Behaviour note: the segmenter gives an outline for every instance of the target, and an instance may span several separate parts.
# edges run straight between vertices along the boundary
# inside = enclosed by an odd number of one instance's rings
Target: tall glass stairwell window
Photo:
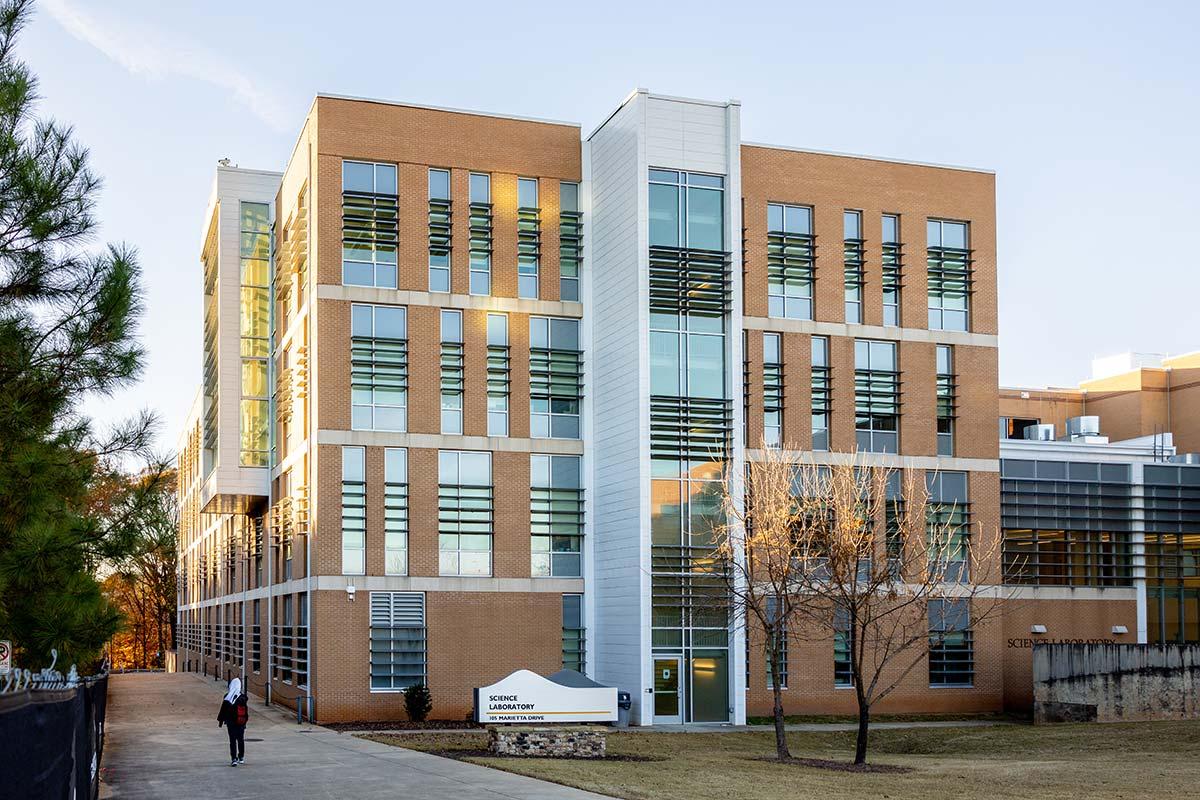
[[[731,434],[731,406],[727,396],[726,339],[729,309],[729,255],[725,250],[723,177],[652,168],[649,173],[650,294],[652,648],[654,657],[677,656],[684,675],[684,721],[726,720],[728,715],[728,602],[711,551],[720,512],[720,481]]]
[[[240,465],[245,466],[266,467],[269,459],[269,406],[268,395],[270,242],[269,209],[266,204],[242,202],[240,206],[240,307],[239,312],[241,371],[240,427]]]

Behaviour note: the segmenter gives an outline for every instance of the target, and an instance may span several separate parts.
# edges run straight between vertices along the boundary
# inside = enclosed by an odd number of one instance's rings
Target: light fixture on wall
[[[1111,632],[1116,635],[1120,635],[1127,634],[1128,630],[1127,626],[1123,625],[1112,625]]]
[[[346,588],[347,597],[350,602],[354,601],[356,591],[356,587],[353,585],[347,585]]]
[[[1042,624],[1033,624],[1030,629],[1032,634],[1045,634],[1047,631],[1047,627]]]

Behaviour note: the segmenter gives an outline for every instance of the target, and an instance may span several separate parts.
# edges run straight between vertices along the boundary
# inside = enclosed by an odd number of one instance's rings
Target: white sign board
[[[551,681],[529,670],[519,670],[491,686],[476,688],[475,693],[475,721],[482,723],[524,723],[615,722],[617,718],[617,689],[613,687],[569,687]]]
[[[11,672],[12,649],[11,641],[5,640],[0,640],[0,675],[7,675]]]

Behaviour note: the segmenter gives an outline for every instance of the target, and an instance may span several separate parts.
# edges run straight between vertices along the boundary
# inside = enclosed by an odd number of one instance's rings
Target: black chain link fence
[[[98,800],[100,765],[104,741],[104,727],[108,679],[106,675],[83,679],[73,688],[47,689],[26,689],[0,694],[0,796],[8,800]]]

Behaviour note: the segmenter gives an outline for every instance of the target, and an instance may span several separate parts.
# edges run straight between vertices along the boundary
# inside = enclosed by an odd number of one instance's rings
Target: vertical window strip
[[[956,415],[956,383],[953,360],[953,351],[950,345],[936,345],[937,370],[936,378],[937,442],[937,453],[941,456],[954,456],[954,426]]]
[[[845,211],[844,218],[843,263],[844,269],[845,319],[846,323],[863,323],[862,302],[865,279],[864,265],[865,261],[864,249],[865,241],[862,237],[860,211]]]
[[[540,209],[537,205],[538,200],[536,179],[520,178],[519,185],[520,204],[518,208],[517,232],[518,236],[518,297],[535,299],[539,296],[538,289],[540,262],[541,230]],[[529,184],[532,184],[532,196],[530,197]],[[534,205],[527,205],[531,200]]]
[[[370,691],[401,691],[415,684],[427,682],[427,646],[425,596],[423,592],[370,592]]]
[[[250,659],[252,672],[261,672],[262,640],[261,632],[261,600],[255,599],[252,603],[252,613],[250,647]]]
[[[774,645],[778,654],[777,659],[780,666],[779,684],[781,688],[788,688],[788,637],[786,624],[777,636]],[[769,619],[774,620],[779,611],[776,599],[769,597],[767,601],[767,614]],[[766,683],[768,688],[773,688],[773,666],[772,659],[768,656],[766,660]]]
[[[510,389],[510,347],[501,345],[489,345],[487,351],[488,436],[507,436]]]
[[[782,446],[782,426],[784,402],[784,379],[782,357],[782,335],[777,333],[765,333],[764,339],[763,380],[764,426],[764,442],[767,446],[778,447]]]
[[[578,183],[560,183],[560,299],[564,301],[580,301],[580,271],[582,259],[583,239],[582,213],[578,206]]]
[[[586,671],[586,641],[583,614],[583,596],[576,594],[564,594],[562,600],[562,667],[582,673]]]
[[[835,610],[835,628],[833,644],[834,648],[834,686],[839,687],[850,687],[854,686],[852,663],[852,648],[854,647],[855,635],[847,609],[838,606]]]
[[[831,370],[829,364],[829,341],[827,337],[812,337],[811,397],[812,427],[812,449],[816,451],[829,451],[829,422],[832,405],[831,378]]]
[[[428,218],[429,280],[429,290],[450,292],[450,265],[452,241],[451,231],[452,207],[449,189],[449,170],[430,169],[430,192]]]
[[[343,284],[393,288],[397,287],[398,214],[398,197],[396,191],[396,165],[343,161]]]
[[[400,449],[387,449],[385,453],[384,499],[385,575],[408,575],[408,506],[409,486],[407,480],[407,451]]]
[[[888,497],[885,502],[885,517],[884,521],[885,541],[885,548],[889,566],[889,573],[893,579],[899,580],[904,557],[903,549],[904,542],[901,536],[901,529],[906,511],[904,498],[898,494]]]
[[[441,382],[442,414],[442,433],[462,434],[462,416],[464,385],[464,349],[462,343],[443,342],[441,346]]]
[[[471,294],[486,295],[491,294],[491,267],[493,247],[493,205],[489,202],[473,195],[469,205],[469,289]],[[472,179],[481,181],[488,178],[488,176],[472,175]],[[487,196],[490,201],[490,192]]]
[[[899,326],[901,322],[900,306],[903,282],[902,245],[899,238],[899,217],[895,215],[884,215],[883,220],[882,264],[883,320],[885,326]]]
[[[441,432],[449,434],[461,434],[463,430],[464,358],[464,347],[462,341],[462,312],[443,310],[441,315],[442,325],[440,364]]]
[[[341,521],[342,533],[342,574],[365,575],[366,528],[366,503],[365,450],[361,447],[342,447],[342,460]]]

